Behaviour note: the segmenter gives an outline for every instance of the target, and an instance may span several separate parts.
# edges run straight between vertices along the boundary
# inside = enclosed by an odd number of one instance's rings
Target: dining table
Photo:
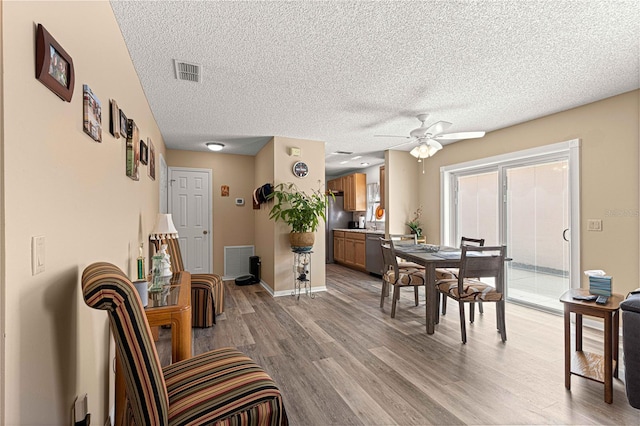
[[[394,249],[397,256],[425,267],[426,309],[426,330],[429,335],[434,334],[435,329],[435,325],[438,321],[438,314],[436,282],[436,268],[459,268],[461,260],[461,250],[455,247],[437,246],[426,244],[421,244],[394,242]]]

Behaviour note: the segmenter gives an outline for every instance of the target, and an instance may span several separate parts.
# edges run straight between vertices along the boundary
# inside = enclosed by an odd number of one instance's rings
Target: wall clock
[[[301,161],[297,161],[293,166],[293,167],[292,171],[295,176],[299,178],[303,178],[307,176],[309,172],[309,169],[306,163],[305,163]]]

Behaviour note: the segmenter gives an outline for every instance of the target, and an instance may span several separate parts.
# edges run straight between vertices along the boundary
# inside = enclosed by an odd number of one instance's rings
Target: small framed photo
[[[149,150],[148,157],[148,174],[151,179],[155,181],[156,176],[155,155],[155,148],[151,138],[147,138],[148,152]]]
[[[148,147],[146,143],[142,140],[140,140],[140,161],[143,165],[147,165],[148,163]]]
[[[122,110],[119,110],[120,122],[120,134],[121,134],[123,138],[127,139],[128,137],[128,120],[125,114]]]
[[[83,85],[83,125],[84,131],[96,141],[101,142],[102,141],[101,108],[101,104],[98,98],[92,92],[88,85]]]
[[[126,175],[137,182],[139,179],[139,132],[134,120],[130,119],[128,121],[128,134],[126,146]]]
[[[114,99],[110,99],[110,120],[109,129],[111,134],[116,138],[120,138],[121,135],[120,130],[121,126],[120,125],[120,111],[118,107],[117,103]]]
[[[36,78],[54,93],[65,101],[70,102],[73,94],[75,80],[73,62],[72,58],[41,24],[38,24],[36,35]]]

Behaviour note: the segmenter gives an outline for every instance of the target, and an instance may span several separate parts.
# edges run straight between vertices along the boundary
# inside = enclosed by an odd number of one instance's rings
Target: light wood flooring
[[[194,329],[194,354],[225,346],[237,347],[262,365],[281,388],[291,425],[555,424],[640,424],[640,411],[628,405],[623,382],[615,378],[613,404],[603,402],[604,385],[573,375],[571,392],[564,388],[563,318],[508,303],[506,318],[508,341],[503,345],[496,330],[494,305],[486,303],[484,315],[476,315],[476,323],[467,326],[468,344],[461,344],[457,305],[449,300],[447,315],[442,317],[434,335],[426,335],[424,296],[422,291],[419,306],[414,306],[412,289],[403,289],[395,319],[390,318],[390,303],[386,301],[384,310],[379,308],[381,282],[379,278],[331,264],[327,266],[327,292],[316,293],[315,300],[306,296],[273,298],[259,285],[240,287],[227,281],[225,313],[217,317],[217,325],[208,329]],[[585,327],[584,348],[602,354],[602,333]],[[170,330],[162,330],[158,347],[163,365],[170,362]]]

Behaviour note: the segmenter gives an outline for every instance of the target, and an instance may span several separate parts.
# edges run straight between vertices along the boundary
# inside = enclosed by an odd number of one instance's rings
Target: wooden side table
[[[571,390],[571,374],[581,376],[604,384],[605,389],[604,396],[605,403],[613,403],[613,377],[618,377],[619,327],[619,305],[624,297],[618,294],[612,294],[605,305],[597,304],[593,301],[575,300],[573,296],[586,296],[590,294],[587,289],[570,289],[561,296],[560,300],[564,305],[565,370],[565,388]],[[604,355],[600,355],[582,351],[582,315],[604,318]],[[571,312],[575,313],[576,320],[575,347],[575,353],[571,354],[571,331],[570,316]]]

